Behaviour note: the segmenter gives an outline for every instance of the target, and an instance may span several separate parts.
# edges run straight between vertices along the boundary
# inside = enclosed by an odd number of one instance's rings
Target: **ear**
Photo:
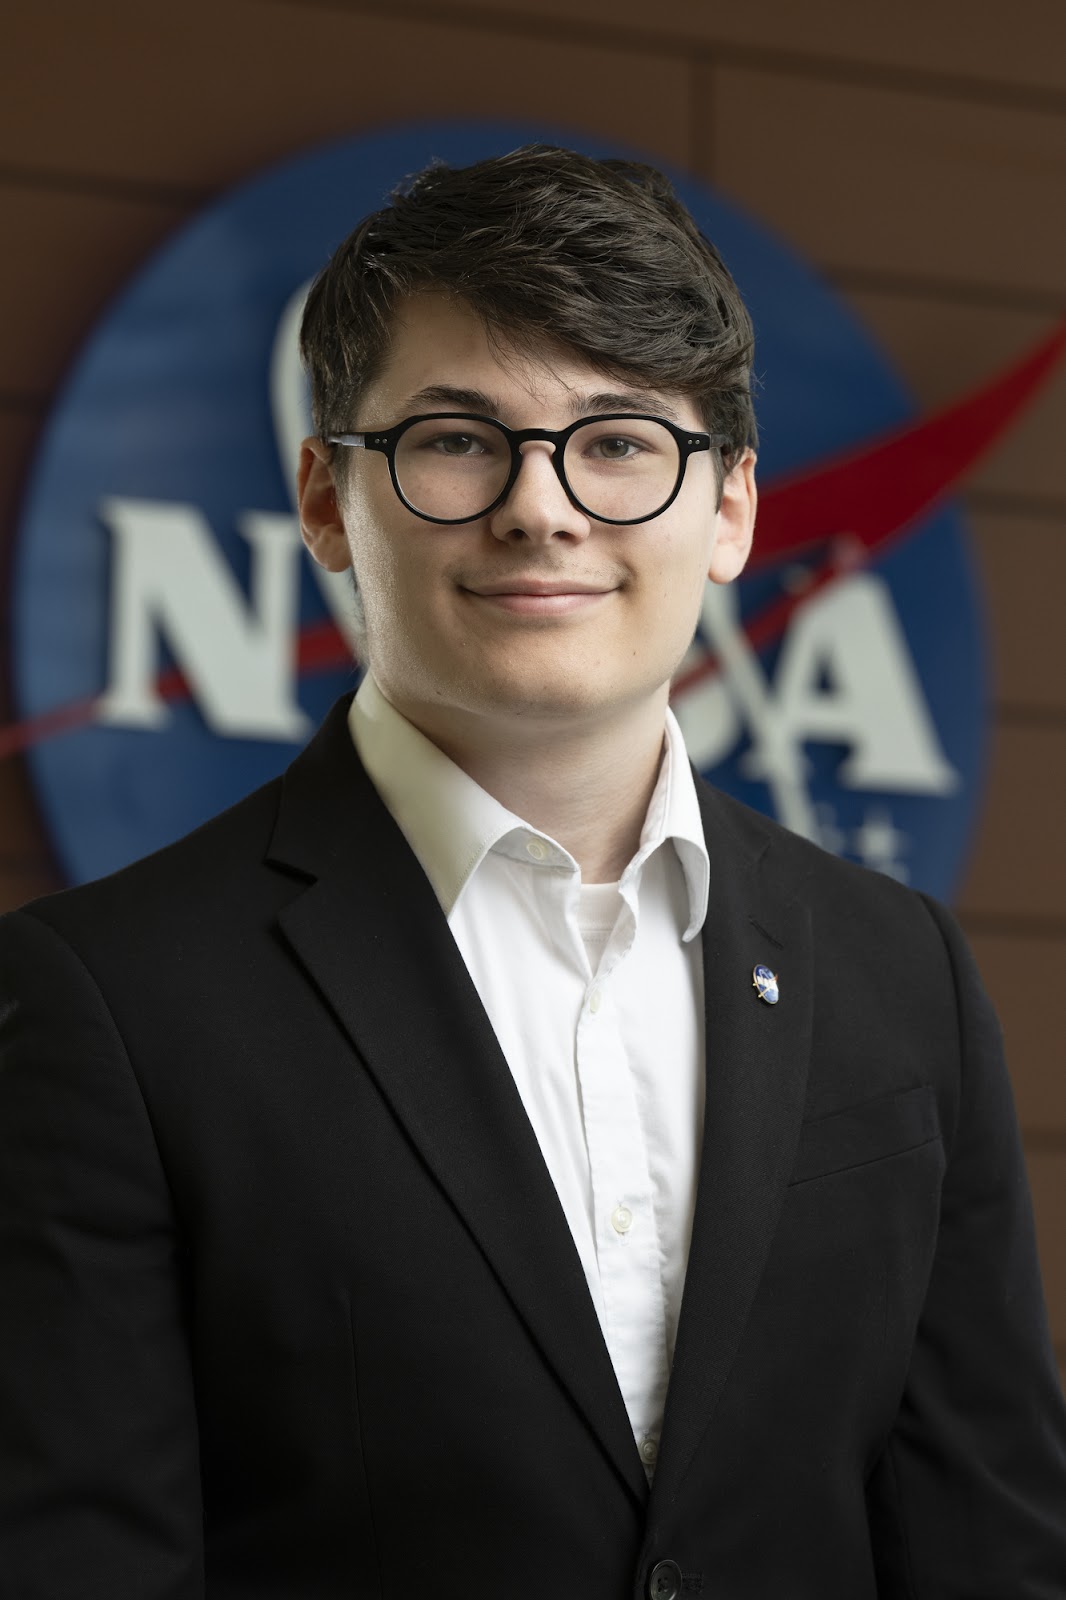
[[[330,447],[320,438],[306,438],[301,445],[297,477],[298,506],[303,539],[314,560],[329,572],[340,572],[351,566],[351,555],[339,507],[330,459]]]
[[[741,573],[750,552],[754,530],[757,501],[754,451],[748,447],[725,476],[721,504],[717,514],[715,538],[707,576],[713,581],[722,584],[733,581]]]

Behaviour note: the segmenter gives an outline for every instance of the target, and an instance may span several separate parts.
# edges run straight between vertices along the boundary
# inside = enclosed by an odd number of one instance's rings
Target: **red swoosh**
[[[756,543],[747,567],[750,571],[796,555],[836,532],[827,556],[807,566],[804,586],[799,593],[785,593],[744,621],[744,631],[756,650],[783,633],[794,611],[827,583],[869,561],[875,549],[882,552],[914,528],[919,517],[945,496],[971,465],[997,440],[1051,374],[1066,349],[1066,321],[1022,358],[981,388],[921,422],[894,430],[856,450],[772,483],[760,499]],[[710,652],[672,683],[672,700],[718,672],[718,659]]]
[[[1023,358],[981,388],[916,425],[908,424],[854,450],[770,484],[760,504],[756,544],[749,566],[755,570],[835,533],[848,533],[871,550],[912,523],[946,494],[1003,432],[1051,374],[1066,348],[1066,321]]]
[[[780,562],[836,535],[828,555],[812,567],[803,593],[784,595],[745,621],[745,632],[757,649],[783,632],[793,611],[816,591],[914,527],[918,518],[943,498],[1010,425],[1051,374],[1066,350],[1066,321],[1018,361],[977,390],[927,418],[891,431],[856,449],[771,483],[761,495],[756,545],[748,565],[751,571]],[[97,700],[81,700],[0,730],[0,760],[47,738],[93,722]],[[352,652],[334,623],[328,620],[303,628],[297,642],[297,663],[300,676],[349,664]],[[190,697],[182,672],[174,668],[158,677],[157,688],[162,698],[175,702]],[[717,662],[711,655],[673,683],[674,698],[717,670]]]

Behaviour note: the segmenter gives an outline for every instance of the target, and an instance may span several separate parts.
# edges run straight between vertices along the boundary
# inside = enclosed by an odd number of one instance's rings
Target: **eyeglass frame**
[[[654,519],[668,509],[680,492],[690,455],[730,445],[730,436],[682,428],[666,419],[652,414],[621,412],[582,417],[562,430],[529,429],[513,430],[497,419],[474,413],[437,412],[412,416],[390,428],[326,435],[325,444],[372,450],[386,455],[393,488],[401,503],[420,519],[441,526],[458,526],[473,522],[496,511],[511,493],[524,461],[519,448],[527,442],[548,442],[554,446],[551,462],[561,485],[572,505],[595,521],[612,526],[632,526]],[[679,451],[677,478],[669,497],[654,511],[635,518],[616,519],[599,516],[580,501],[567,480],[563,464],[566,445],[573,433],[594,422],[648,421],[661,425],[672,435]],[[494,426],[504,437],[511,451],[511,466],[502,490],[488,506],[471,516],[450,519],[432,516],[416,507],[405,495],[398,480],[395,461],[397,447],[403,434],[418,423],[437,420],[477,422]]]

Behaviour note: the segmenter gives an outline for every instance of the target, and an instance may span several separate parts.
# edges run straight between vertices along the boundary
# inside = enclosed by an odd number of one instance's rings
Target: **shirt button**
[[[646,1438],[641,1443],[639,1452],[644,1463],[649,1465],[654,1463],[657,1459],[658,1453],[658,1445],[656,1440],[651,1438]]]
[[[623,1236],[631,1229],[634,1219],[631,1209],[623,1204],[618,1204],[611,1215],[611,1223],[616,1232]]]
[[[548,848],[541,840],[534,838],[530,838],[526,844],[526,850],[529,856],[535,860],[542,861],[548,856]]]
[[[588,1005],[590,1012],[594,1015],[600,1010],[602,1003],[602,995],[600,989],[595,989],[590,993]]]

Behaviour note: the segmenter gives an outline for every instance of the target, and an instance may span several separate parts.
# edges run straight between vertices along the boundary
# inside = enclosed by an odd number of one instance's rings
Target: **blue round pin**
[[[759,964],[753,969],[753,985],[760,999],[771,1005],[778,1003],[780,994],[777,977],[767,966]]]

